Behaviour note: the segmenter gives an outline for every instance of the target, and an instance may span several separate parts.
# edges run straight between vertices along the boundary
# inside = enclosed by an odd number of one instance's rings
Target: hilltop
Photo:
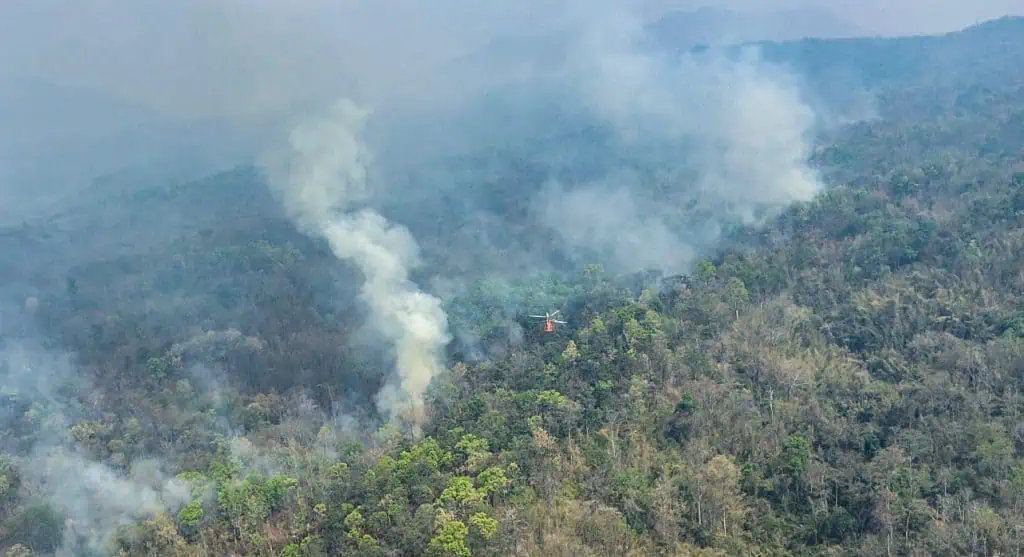
[[[757,41],[782,41],[809,38],[830,39],[861,36],[865,34],[862,30],[825,9],[809,7],[801,9],[780,10],[752,13],[742,13],[730,10],[710,7],[704,7],[691,11],[674,10],[645,25],[647,32],[656,40],[666,45],[697,44],[701,45]]]

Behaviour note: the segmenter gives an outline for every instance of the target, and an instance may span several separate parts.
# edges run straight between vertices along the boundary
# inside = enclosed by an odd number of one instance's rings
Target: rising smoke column
[[[354,263],[364,275],[362,297],[370,309],[373,326],[393,344],[397,381],[390,381],[377,396],[377,409],[391,418],[411,412],[415,428],[421,423],[424,392],[430,381],[442,368],[443,349],[449,340],[447,318],[439,299],[421,291],[409,280],[409,270],[420,263],[418,245],[406,228],[392,223],[370,208],[353,209],[354,204],[366,199],[369,193],[367,175],[372,156],[361,137],[369,112],[344,99],[333,104],[323,117],[304,121],[293,129],[288,148],[268,158],[264,167],[273,190],[279,197],[286,211],[304,233],[326,239],[336,257]]]

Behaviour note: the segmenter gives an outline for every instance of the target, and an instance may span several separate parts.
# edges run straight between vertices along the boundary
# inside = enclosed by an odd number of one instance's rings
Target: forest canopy
[[[723,133],[714,140],[759,153],[776,143],[809,141],[805,161],[783,152],[784,170],[697,149],[693,160],[712,158],[733,173],[666,162],[681,144],[703,139],[691,128],[670,143],[655,124],[667,112],[651,111],[643,136],[627,141],[611,119],[594,125],[572,95],[533,104],[552,79],[528,94],[513,88],[459,113],[465,149],[386,167],[394,189],[354,200],[349,228],[325,227],[302,195],[288,199],[258,165],[237,168],[198,181],[133,191],[114,186],[73,212],[0,230],[0,251],[20,267],[0,270],[5,299],[1,372],[0,545],[7,556],[54,555],[482,556],[487,555],[1018,555],[1024,545],[1024,326],[1024,19],[1007,17],[943,36],[798,41],[756,44],[768,71],[713,74],[760,84],[785,71],[789,81],[736,99],[738,107],[766,98],[807,108],[758,141]],[[408,322],[367,325],[395,299],[446,319],[439,367],[419,391],[395,380],[394,330]],[[361,233],[371,245],[404,253],[406,235],[419,241],[407,277],[353,245]],[[378,397],[390,387],[419,396],[423,407],[389,413]],[[441,128],[423,120],[370,131],[381,136]],[[546,334],[532,315],[557,310],[567,323]],[[675,187],[693,181],[725,187],[738,181],[734,191],[701,194]],[[638,236],[611,244],[600,226]],[[727,63],[683,58],[696,72]],[[509,119],[507,130],[474,121]],[[541,227],[554,214],[567,228]],[[750,55],[727,49],[722,60]]]

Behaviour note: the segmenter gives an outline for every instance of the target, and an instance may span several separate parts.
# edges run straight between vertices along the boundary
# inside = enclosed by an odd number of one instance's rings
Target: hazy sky
[[[806,7],[824,8],[868,32],[888,35],[903,34],[935,33],[955,30],[975,23],[1009,14],[1024,15],[1024,0],[762,0],[721,0],[714,2],[695,0],[634,0],[654,13],[669,7],[687,9],[707,5],[742,11],[759,11]]]
[[[164,108],[192,114],[258,110],[315,97],[318,92],[357,88],[399,89],[413,73],[495,35],[551,23],[565,15],[568,4],[589,13],[624,4],[650,18],[669,9],[692,9],[709,3],[695,0],[490,0],[287,0],[8,0],[0,3],[0,72],[19,73],[31,72],[61,81],[88,86]],[[1009,13],[1024,14],[1024,0],[720,0],[715,6],[745,11],[811,6],[828,9],[870,33],[891,34],[937,32],[951,30]]]

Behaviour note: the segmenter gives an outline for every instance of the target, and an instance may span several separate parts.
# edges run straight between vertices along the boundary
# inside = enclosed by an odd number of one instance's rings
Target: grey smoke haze
[[[175,2],[99,0],[84,3],[61,0],[43,0],[39,2],[7,3],[0,28],[1,64],[11,74],[32,74],[99,90],[173,114],[193,116],[238,116],[286,108],[334,95],[343,87],[349,95],[380,93],[403,84],[420,71],[461,52],[491,34],[495,22],[504,25],[520,20],[530,7],[544,9],[544,1],[484,7],[468,0],[448,0],[430,4],[408,0],[399,0],[381,4],[348,1],[304,0],[283,3],[270,0],[208,2],[201,0]]]
[[[498,2],[391,0],[383,3],[321,0],[278,2],[271,0],[182,0],[170,3],[153,0],[34,0],[30,2],[6,2],[0,10],[0,76],[30,74],[96,89],[178,115],[236,115],[279,108],[332,96],[343,85],[357,101],[356,89],[369,96],[391,91],[445,59],[471,50],[502,34],[534,33],[563,24],[572,12],[553,0]],[[651,21],[671,10],[691,10],[704,6],[750,13],[807,8],[827,10],[869,33],[900,34],[948,31],[1001,15],[1024,12],[1021,0],[866,0],[854,3],[823,0],[728,0],[712,3],[694,0],[607,0],[576,9],[597,12],[616,5]]]
[[[59,448],[50,448],[37,454],[29,473],[56,504],[57,508],[66,518],[62,547],[56,552],[59,557],[81,555],[86,548],[89,553],[102,554],[107,551],[113,536],[119,527],[151,518],[157,514],[174,512],[192,498],[188,483],[167,476],[157,461],[142,461],[135,464],[131,474],[127,476],[118,473],[101,463],[95,462],[74,452]]]
[[[773,29],[800,20],[800,29],[820,29],[828,36],[844,21],[866,33],[898,34],[946,31],[1008,13],[1024,13],[1021,0],[985,0],[967,3],[950,0],[867,0],[853,4],[820,0],[730,0],[714,3],[691,0],[609,0],[571,3],[542,0],[479,3],[463,0],[366,2],[319,0],[280,2],[269,0],[183,0],[176,2],[113,0],[37,0],[30,2],[5,2],[0,9],[0,115],[6,124],[0,130],[0,222],[19,219],[86,186],[96,175],[132,170],[131,182],[192,179],[251,159],[269,135],[266,120],[326,102],[340,95],[377,106],[397,96],[405,106],[414,100],[447,98],[450,102],[474,89],[467,75],[455,81],[437,79],[437,66],[504,36],[543,37],[586,15],[628,10],[649,23],[675,11],[711,6],[759,19],[759,13],[790,9],[784,16],[734,24],[774,37]],[[729,36],[732,18],[726,15],[723,29],[711,33]],[[27,91],[20,100],[4,97],[7,90]],[[40,78],[41,87],[25,84],[25,78]],[[91,125],[83,115],[103,122]],[[532,46],[543,49],[540,38]]]

